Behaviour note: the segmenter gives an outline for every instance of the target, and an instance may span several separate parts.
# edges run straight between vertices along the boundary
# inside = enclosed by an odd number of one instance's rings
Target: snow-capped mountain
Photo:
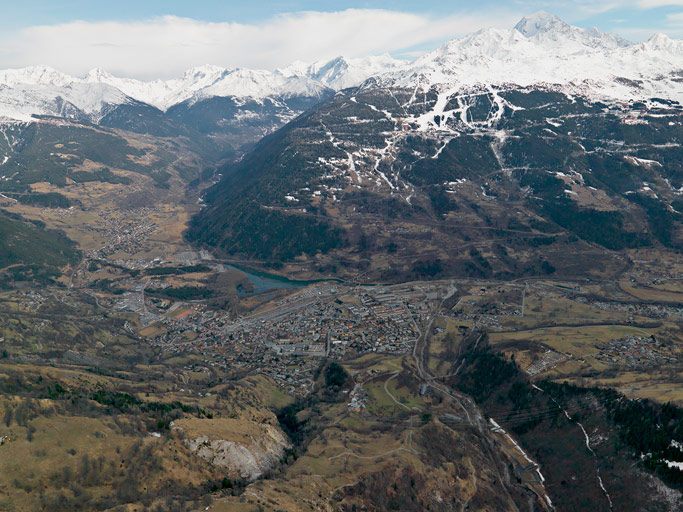
[[[98,69],[92,70],[84,80],[89,83],[104,83],[115,87],[137,100],[164,110],[184,101],[191,100],[199,100],[214,97],[230,97],[262,99],[268,97],[318,96],[326,87],[306,76],[298,75],[285,75],[277,71],[242,69],[230,69],[208,65],[189,69],[180,79],[145,81],[117,77]]]
[[[19,85],[40,85],[62,87],[74,82],[74,78],[68,75],[46,66],[35,66],[18,69],[14,69],[0,70],[0,86],[11,87]]]
[[[146,81],[117,77],[100,69],[94,69],[82,78],[72,77],[48,67],[37,67],[0,71],[0,117],[28,120],[34,115],[50,115],[98,121],[118,105],[146,104],[165,112],[176,105],[186,102],[190,104],[221,97],[244,98],[260,101],[266,99],[319,98],[330,92],[361,85],[429,90],[434,87],[440,93],[449,94],[461,89],[540,85],[597,98],[626,100],[656,97],[683,100],[683,43],[659,33],[644,43],[633,44],[615,35],[571,26],[555,16],[541,12],[523,18],[511,30],[485,29],[452,41],[410,63],[384,55],[352,59],[343,57],[312,63],[295,62],[288,67],[271,71],[204,66],[193,68],[177,79]]]
[[[117,77],[97,67],[82,77],[73,77],[48,67],[40,66],[0,71],[0,117],[30,121],[32,115],[47,115],[88,119],[97,123],[113,106],[141,102],[164,111],[183,102],[195,102],[216,97],[249,98],[259,100],[270,98],[320,97],[330,90],[337,90],[358,85],[371,76],[399,68],[405,64],[388,56],[380,56],[358,59],[348,59],[341,57],[332,60],[310,64],[296,63],[282,70],[271,71],[246,69],[231,69],[209,65],[192,68],[178,79],[146,81]]]
[[[146,81],[127,78],[119,78],[99,68],[95,68],[88,73],[83,80],[90,84],[105,84],[115,87],[130,97],[163,110],[190,98],[199,91],[214,84],[227,74],[230,70],[217,66],[206,65],[189,69],[179,79]]]
[[[238,69],[224,75],[221,79],[195,93],[191,98],[200,99],[215,97],[226,97],[230,96],[237,97],[262,98],[279,96],[286,97],[319,97],[327,88],[322,84],[304,76],[286,76],[280,73],[260,70]]]
[[[54,116],[98,122],[110,109],[116,106],[134,102],[134,100],[115,87],[103,83],[89,84],[76,81],[66,82],[61,74],[48,68],[41,68],[41,72],[49,69],[48,73],[35,72],[31,69],[17,70],[21,73],[0,73],[0,118],[29,121],[36,115]],[[15,76],[21,80],[38,77],[35,82],[18,82],[7,85]]]
[[[334,90],[340,90],[358,85],[370,77],[401,69],[407,65],[406,61],[395,59],[387,54],[362,58],[353,58],[338,57],[329,61],[319,61],[312,64],[308,64],[298,61],[280,71],[287,76],[306,76],[317,81]]]
[[[510,30],[487,29],[450,42],[407,65],[375,75],[359,87],[340,91],[309,109],[305,115],[285,126],[223,171],[224,178],[205,195],[206,207],[195,217],[188,236],[194,241],[228,250],[228,254],[273,261],[296,260],[304,252],[317,268],[339,268],[338,262],[362,261],[357,270],[395,279],[398,275],[410,280],[425,269],[415,256],[430,254],[427,275],[448,267],[448,272],[470,276],[552,273],[593,266],[593,243],[610,251],[659,244],[677,249],[683,247],[680,192],[683,188],[680,143],[683,138],[683,105],[669,99],[683,99],[683,43],[658,35],[636,45],[609,34],[570,26],[555,16],[540,13],[524,18]],[[327,68],[297,64],[291,72],[331,78],[339,66],[333,63]],[[477,247],[466,252],[453,247]]]
[[[535,38],[540,42],[550,45],[555,44],[562,47],[568,47],[568,42],[575,42],[579,48],[584,46],[607,49],[630,46],[629,42],[617,36],[601,32],[595,28],[589,29],[583,29],[571,26],[558,17],[544,12],[538,12],[523,18],[515,25],[514,29],[528,38]]]
[[[435,86],[443,91],[480,86],[558,86],[569,92],[613,99],[631,99],[657,96],[683,101],[683,86],[680,81],[680,75],[683,71],[683,42],[673,40],[662,34],[657,34],[644,43],[632,44],[616,36],[593,29],[584,29],[571,26],[555,16],[542,12],[524,18],[513,28],[508,30],[492,29],[481,30],[463,38],[450,41],[438,49],[419,58],[410,65],[381,77],[380,83],[385,86],[428,89]]]

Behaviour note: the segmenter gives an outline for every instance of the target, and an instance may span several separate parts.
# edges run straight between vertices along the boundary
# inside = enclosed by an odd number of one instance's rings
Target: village
[[[611,366],[622,367],[629,369],[644,369],[653,368],[674,364],[678,362],[675,352],[674,347],[661,341],[654,336],[647,337],[641,336],[628,336],[612,340],[607,343],[596,345],[600,352],[596,355],[597,359]]]

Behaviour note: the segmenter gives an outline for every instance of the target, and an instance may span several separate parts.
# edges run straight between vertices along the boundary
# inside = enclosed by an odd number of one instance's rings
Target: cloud
[[[0,68],[45,64],[72,74],[82,74],[92,67],[101,67],[115,73],[140,78],[166,78],[179,75],[190,66],[213,64],[231,67],[273,68],[286,65],[295,60],[310,61],[342,55],[350,57],[384,53],[405,53],[416,48],[432,46],[450,38],[487,26],[512,26],[519,16],[508,11],[478,13],[464,12],[445,17],[435,17],[388,10],[364,9],[350,9],[336,12],[303,12],[281,15],[259,23],[208,22],[173,16],[167,16],[141,21],[76,21],[60,24],[28,27],[17,32],[0,36]]]
[[[682,27],[683,27],[683,12],[677,12],[679,13],[674,13],[667,15],[666,19],[668,24],[675,26]]]
[[[636,3],[640,8],[647,9],[662,7],[683,6],[683,0],[640,0]]]

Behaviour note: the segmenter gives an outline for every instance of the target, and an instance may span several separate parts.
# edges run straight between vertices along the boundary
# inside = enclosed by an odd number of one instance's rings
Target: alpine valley
[[[683,42],[658,34],[638,44],[595,29],[582,29],[544,12],[524,17],[512,29],[482,29],[407,62],[387,55],[293,64],[273,71],[200,66],[175,79],[148,81],[118,77],[98,68],[76,78],[45,66],[0,71],[0,480],[0,510],[219,511],[678,511],[683,504]]]

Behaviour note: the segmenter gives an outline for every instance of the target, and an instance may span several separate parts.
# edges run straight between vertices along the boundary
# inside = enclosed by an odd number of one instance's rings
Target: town
[[[420,332],[418,326],[435,295],[432,286],[418,284],[395,287],[363,287],[321,283],[294,293],[250,315],[236,319],[227,314],[210,310],[198,303],[179,315],[165,315],[161,321],[166,331],[151,342],[170,353],[182,353],[186,351],[199,351],[207,356],[207,364],[264,373],[295,395],[305,395],[309,390],[321,357],[339,358],[373,352],[403,354],[410,352]]]

